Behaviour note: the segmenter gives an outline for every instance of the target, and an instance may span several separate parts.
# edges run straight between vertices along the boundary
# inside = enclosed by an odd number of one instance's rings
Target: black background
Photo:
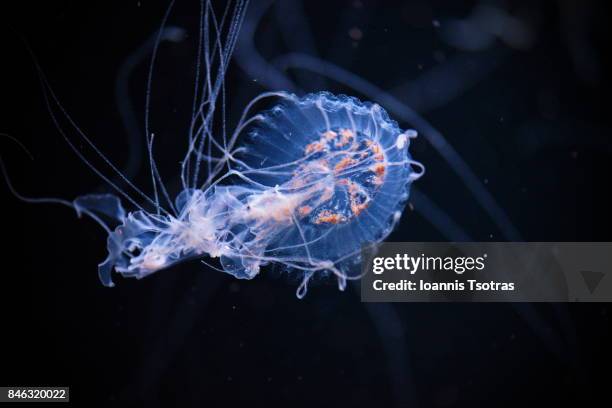
[[[299,278],[268,271],[251,281],[239,281],[192,261],[139,281],[119,279],[113,290],[100,285],[95,266],[105,255],[105,235],[91,220],[77,219],[71,209],[49,205],[25,205],[6,193],[2,198],[3,242],[0,385],[70,385],[73,406],[219,406],[270,404],[288,406],[491,406],[591,404],[606,394],[610,359],[610,308],[604,304],[362,304],[355,286],[340,293],[332,282],[315,282],[304,301],[294,298]],[[368,1],[286,2],[268,8],[255,33],[255,43],[264,60],[273,63],[286,52],[314,53],[357,74],[413,106],[448,139],[504,209],[525,241],[610,241],[610,111],[606,106],[609,60],[604,48],[609,39],[608,18],[602,2],[484,2],[521,18],[533,33],[528,46],[516,48],[498,38],[480,51],[461,50],[443,41],[440,33],[449,19],[469,17],[479,2]],[[27,196],[73,198],[82,193],[108,190],[71,152],[54,127],[47,112],[36,72],[20,36],[25,36],[64,107],[100,148],[118,164],[128,160],[127,139],[116,99],[116,84],[121,65],[157,30],[168,3],[137,1],[96,3],[61,1],[3,5],[0,70],[1,97],[0,130],[22,141],[32,153],[34,162],[7,138],[2,138],[0,152],[19,191]],[[168,22],[187,31],[187,36],[175,44],[162,43],[153,83],[151,119],[156,136],[160,169],[172,181],[184,143],[190,113],[198,18],[198,3],[180,0]],[[476,241],[503,241],[507,239],[434,148],[422,136],[412,147],[413,155],[427,166],[428,172],[415,186],[437,204]],[[234,119],[249,98],[267,89],[265,76],[253,76],[234,64],[227,75],[230,114]],[[408,208],[391,241],[435,241],[447,238],[421,216]],[[463,61],[471,78],[457,95],[444,97],[450,83],[435,81],[424,86],[423,77],[436,70],[456,74],[454,61]],[[146,57],[130,74],[129,95],[141,130],[148,63]],[[306,91],[328,90],[369,98],[343,86],[299,70],[288,75]],[[424,97],[427,91],[443,95],[431,106]],[[137,184],[149,189],[145,170],[135,177]],[[295,18],[310,27],[311,38],[293,22]],[[253,1],[251,13],[267,6],[267,2]]]

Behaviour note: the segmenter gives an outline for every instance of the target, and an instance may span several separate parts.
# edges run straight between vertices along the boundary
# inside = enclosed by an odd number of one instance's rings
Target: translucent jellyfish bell
[[[334,272],[342,280],[359,276],[360,252],[362,245],[375,244],[383,240],[390,232],[399,219],[409,195],[410,184],[424,173],[423,166],[412,159],[408,151],[410,139],[417,135],[414,131],[403,132],[379,105],[360,101],[353,97],[323,92],[302,97],[286,94],[281,103],[262,114],[250,132],[238,157],[241,163],[236,170],[251,180],[254,185],[268,186],[266,203],[256,203],[251,212],[265,210],[265,215],[275,220],[275,232],[268,238],[264,257],[292,266],[304,267],[306,281],[315,271]],[[265,233],[256,226],[251,231],[255,234]],[[233,259],[234,266],[241,260]]]

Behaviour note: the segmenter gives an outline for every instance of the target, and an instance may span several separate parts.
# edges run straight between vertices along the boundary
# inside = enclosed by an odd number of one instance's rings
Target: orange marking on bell
[[[348,179],[344,178],[342,179],[338,179],[336,183],[339,185],[347,185],[351,182]]]
[[[351,130],[347,129],[341,129],[340,132],[341,139],[334,145],[337,147],[342,147],[349,143],[354,137],[355,136],[353,132]]]
[[[357,161],[347,156],[346,156],[338,162],[335,166],[334,169],[337,174],[348,167],[352,166],[353,164],[357,163]]]
[[[329,210],[323,210],[318,216],[316,220],[315,221],[316,224],[326,223],[335,224],[345,221],[345,217],[341,215],[336,213],[333,213]]]
[[[305,206],[299,207],[298,212],[300,216],[305,216],[309,214],[312,210],[312,208],[310,206],[306,205]]]
[[[386,166],[385,165],[381,163],[382,164],[377,164],[373,166],[372,170],[376,175],[377,176],[381,177],[385,175],[386,170]]]
[[[320,152],[326,149],[326,144],[322,142],[318,141],[311,143],[307,145],[305,149],[305,153],[308,154],[315,152]]]
[[[359,214],[368,207],[368,204],[366,203],[357,204],[353,202],[351,204],[351,209],[355,216],[361,215]]]
[[[354,133],[351,130],[347,129],[342,129],[340,132],[341,136],[344,138],[350,139],[350,138],[354,137]]]
[[[330,141],[336,138],[338,135],[337,133],[331,130],[325,131],[327,132],[322,133],[322,136],[325,140]]]

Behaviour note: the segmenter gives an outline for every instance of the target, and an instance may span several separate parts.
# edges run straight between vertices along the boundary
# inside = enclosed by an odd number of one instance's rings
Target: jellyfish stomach
[[[285,184],[254,191],[241,197],[232,192],[235,188],[227,188],[219,198],[224,201],[228,200],[226,194],[242,204],[220,215],[228,221],[223,228],[217,230],[216,251],[208,255],[219,257],[224,271],[242,279],[251,279],[259,273],[260,267],[270,262],[287,264],[288,259],[282,260],[267,252],[269,244],[289,229],[298,228],[311,211],[329,200],[333,194],[335,180],[328,174],[320,173],[317,179],[304,184],[302,179],[298,188],[293,180]]]

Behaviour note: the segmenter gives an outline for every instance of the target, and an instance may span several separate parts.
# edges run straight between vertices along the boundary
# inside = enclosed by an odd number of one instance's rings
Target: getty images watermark
[[[594,242],[571,243],[565,242],[542,242],[520,243],[490,242],[482,243],[385,243],[376,248],[363,248],[363,278],[361,282],[361,295],[364,302],[417,302],[430,301],[437,302],[458,301],[462,302],[479,301],[502,302],[566,302],[570,301],[601,302],[612,302],[612,278],[606,275],[612,274],[612,243]]]

